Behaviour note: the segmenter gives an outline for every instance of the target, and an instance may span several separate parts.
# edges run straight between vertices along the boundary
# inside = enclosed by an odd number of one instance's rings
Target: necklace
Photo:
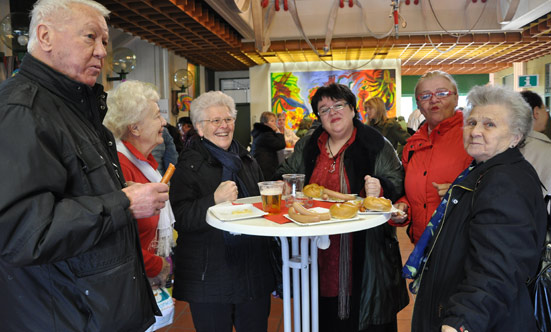
[[[335,171],[336,167],[336,162],[337,156],[334,156],[332,152],[330,147],[329,140],[327,140],[327,146],[329,150],[331,157],[333,160],[333,161],[328,171],[329,173],[333,173]]]

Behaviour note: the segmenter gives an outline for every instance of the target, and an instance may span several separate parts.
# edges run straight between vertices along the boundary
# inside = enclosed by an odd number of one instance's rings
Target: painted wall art
[[[315,119],[310,103],[311,98],[319,87],[332,83],[346,84],[356,96],[357,100],[356,106],[361,121],[366,123],[366,113],[363,106],[364,102],[370,98],[377,96],[382,98],[385,102],[388,117],[394,117],[396,113],[396,71],[392,69],[372,69],[368,70],[313,71],[305,72],[271,72],[271,95],[272,113],[287,112],[287,127],[296,130],[303,118],[308,117]]]

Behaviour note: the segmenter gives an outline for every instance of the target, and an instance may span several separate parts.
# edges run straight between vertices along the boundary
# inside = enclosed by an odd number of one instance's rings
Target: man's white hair
[[[31,12],[31,20],[29,28],[29,41],[27,47],[28,52],[32,54],[34,48],[38,42],[36,32],[37,26],[51,19],[55,16],[59,17],[61,11],[69,11],[72,4],[80,4],[88,6],[97,10],[103,17],[107,18],[110,13],[108,9],[98,2],[91,0],[38,0],[34,5],[33,9]]]

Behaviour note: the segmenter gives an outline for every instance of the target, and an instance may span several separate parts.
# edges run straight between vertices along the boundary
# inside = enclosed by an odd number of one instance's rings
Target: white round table
[[[293,290],[294,332],[300,332],[302,320],[302,331],[307,332],[312,331],[319,332],[318,303],[318,279],[317,248],[326,249],[330,246],[329,235],[355,232],[375,227],[385,223],[390,217],[390,213],[385,213],[369,215],[359,215],[359,220],[304,226],[293,223],[279,224],[262,217],[230,221],[223,221],[217,218],[209,209],[206,218],[207,223],[215,228],[234,233],[261,236],[277,236],[281,238],[282,261],[283,298],[284,306],[284,332],[291,332],[290,269],[293,269]],[[238,199],[235,203],[255,203],[260,202],[260,196]],[[292,247],[290,256],[287,238],[291,237]],[[217,205],[232,205],[227,202]],[[313,325],[310,331],[310,320]],[[312,308],[310,311],[310,300]],[[310,266],[310,273],[307,272]]]

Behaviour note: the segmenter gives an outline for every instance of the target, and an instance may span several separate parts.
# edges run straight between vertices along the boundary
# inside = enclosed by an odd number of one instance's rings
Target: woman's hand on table
[[[228,201],[235,201],[238,196],[238,189],[234,181],[229,180],[221,183],[217,188],[214,193],[214,198],[215,204],[222,203]]]
[[[364,177],[365,183],[365,188],[366,196],[380,197],[381,193],[381,185],[379,179],[367,175]]]
[[[395,223],[400,224],[404,223],[407,219],[408,215],[407,214],[409,207],[406,203],[400,202],[395,204],[394,203],[394,207],[399,210],[403,212],[402,213],[398,213],[394,212],[391,214],[391,220]]]

